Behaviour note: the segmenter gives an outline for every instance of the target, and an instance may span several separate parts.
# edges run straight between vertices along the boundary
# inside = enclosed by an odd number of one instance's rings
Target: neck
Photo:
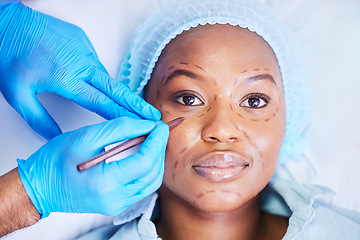
[[[260,206],[260,197],[259,195],[243,205],[239,208],[229,212],[206,212],[196,208],[178,197],[167,188],[163,188],[160,193],[161,213],[160,219],[155,223],[157,227],[158,233],[163,240],[172,239],[176,240],[189,239],[197,240],[204,239],[208,240],[215,239],[219,239],[230,240],[235,239],[248,240],[258,239],[262,226]]]

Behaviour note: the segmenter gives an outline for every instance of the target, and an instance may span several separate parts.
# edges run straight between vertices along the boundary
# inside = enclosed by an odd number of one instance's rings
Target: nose
[[[235,117],[235,113],[229,108],[222,106],[217,107],[219,108],[214,108],[210,110],[205,118],[205,123],[201,133],[201,137],[205,142],[214,143],[228,143],[237,142],[241,140],[242,135],[242,131],[240,126],[239,119]]]

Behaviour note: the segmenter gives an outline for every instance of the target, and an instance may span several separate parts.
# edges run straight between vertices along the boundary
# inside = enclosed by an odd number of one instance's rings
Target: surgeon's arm
[[[40,217],[44,218],[53,212],[78,213],[97,213],[112,216],[119,214],[136,202],[156,191],[161,186],[164,169],[165,150],[169,133],[169,127],[161,121],[142,120],[126,117],[122,117],[62,134],[52,139],[26,160],[18,159],[18,168],[0,177],[0,236],[36,223]],[[103,162],[95,167],[81,172],[77,171],[77,165],[101,153],[105,147],[111,144],[140,136],[145,134],[149,134],[136,153],[122,160],[108,163]]]
[[[41,216],[32,203],[25,190],[22,184],[17,168],[14,169],[1,177],[0,178],[0,237],[15,231],[32,225],[38,222]]]

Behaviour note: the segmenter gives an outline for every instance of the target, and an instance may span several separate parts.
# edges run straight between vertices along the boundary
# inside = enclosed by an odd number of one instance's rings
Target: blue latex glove
[[[98,213],[111,216],[119,214],[132,204],[151,194],[160,187],[163,175],[165,150],[169,131],[168,126],[160,121],[155,122],[148,120],[137,120],[126,117],[107,121],[96,125],[84,127],[78,130],[62,134],[51,140],[26,160],[18,160],[18,169],[21,180],[32,202],[43,218],[48,216],[52,212],[85,213]],[[141,146],[138,152],[122,160],[108,163],[103,162],[96,166],[79,173],[76,165],[93,157],[101,152],[104,146],[147,133],[151,131],[145,142]]]
[[[100,62],[92,45],[84,32],[76,26],[31,9],[20,3],[4,4],[4,1],[0,5],[0,90],[8,102],[26,121],[35,131],[47,139],[51,138],[61,133],[59,126],[37,99],[36,95],[42,92],[52,92],[73,101],[87,109],[92,111],[107,119],[111,119],[121,116],[133,116],[155,120],[160,120],[160,114],[157,110],[109,76]]]

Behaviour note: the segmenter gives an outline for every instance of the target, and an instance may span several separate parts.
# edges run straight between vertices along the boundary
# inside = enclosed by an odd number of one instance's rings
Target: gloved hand
[[[51,138],[61,133],[59,126],[37,99],[36,95],[42,92],[52,92],[71,100],[89,110],[94,112],[107,119],[111,119],[121,116],[138,116],[149,119],[160,120],[160,114],[157,110],[109,76],[106,70],[100,62],[92,45],[84,32],[78,27],[47,15],[33,10],[19,2],[8,4],[0,4],[0,90],[8,102],[26,121],[35,131],[47,139]]]
[[[21,180],[32,202],[43,218],[48,216],[52,212],[85,213],[98,213],[106,215],[117,215],[134,203],[151,194],[160,187],[163,175],[165,150],[169,132],[168,126],[161,121],[155,122],[148,120],[140,120],[124,117],[85,127],[80,129],[60,135],[51,140],[26,160],[18,160],[18,169]],[[140,148],[138,152],[122,160],[108,163],[103,162],[90,169],[81,172],[77,171],[77,164],[86,161],[100,153],[104,146],[151,132]]]

